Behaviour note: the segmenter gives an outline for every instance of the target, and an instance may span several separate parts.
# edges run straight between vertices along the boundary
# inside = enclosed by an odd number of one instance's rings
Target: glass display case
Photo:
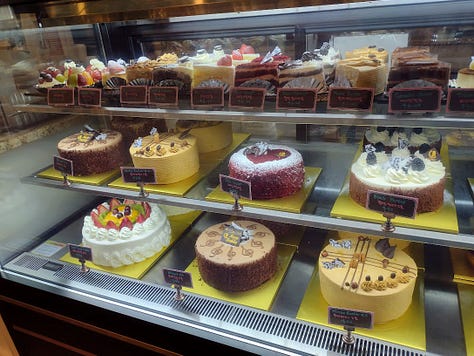
[[[4,208],[0,238],[1,283],[0,312],[6,315],[7,326],[16,333],[15,312],[8,312],[8,305],[34,310],[38,307],[66,318],[68,303],[87,314],[69,316],[70,320],[84,318],[83,322],[98,322],[86,310],[107,311],[137,327],[155,328],[168,337],[146,342],[153,352],[188,353],[190,341],[200,352],[211,347],[258,354],[469,354],[474,353],[473,294],[474,268],[468,265],[467,254],[474,249],[474,118],[472,90],[465,90],[467,110],[449,109],[459,72],[468,67],[474,54],[474,1],[386,1],[321,4],[285,3],[289,7],[274,9],[268,4],[227,3],[169,4],[160,9],[147,1],[133,9],[131,1],[120,11],[112,11],[102,1],[65,4],[15,2],[2,13],[1,49],[0,195]],[[200,49],[211,55],[217,45],[230,57],[244,44],[252,47],[256,58],[276,50],[290,62],[329,48],[337,54],[329,67],[309,109],[283,106],[280,87],[266,91],[260,105],[230,106],[234,82],[222,89],[223,103],[213,107],[196,105],[192,92],[176,94],[174,105],[124,102],[120,84],[93,79],[84,86],[66,70],[72,62],[86,71],[96,59],[105,64],[111,60],[130,66],[174,54],[183,67],[195,60]],[[215,154],[201,154],[199,171],[179,184],[140,184],[125,182],[122,168],[134,166],[128,160],[100,176],[76,176],[59,171],[53,163],[59,140],[82,130],[107,130],[122,122],[150,122],[172,132],[183,122],[224,122],[232,127],[232,143]],[[364,236],[388,240],[412,257],[419,270],[409,311],[389,323],[344,328],[328,317],[328,304],[321,292],[318,263],[325,245],[336,240]],[[425,130],[437,134],[441,141],[439,157],[447,170],[441,208],[406,218],[354,203],[348,192],[351,166],[364,150],[368,132],[386,131],[411,133]],[[335,89],[348,87],[334,71],[338,61],[348,60],[350,51],[373,47],[387,55],[383,77],[387,79],[397,48],[417,48],[449,68],[445,87],[435,86],[440,106],[432,110],[396,110],[385,81],[382,92],[370,88],[371,104],[362,111],[335,105]],[[238,219],[266,225],[277,234],[278,269],[271,281],[251,291],[234,293],[217,290],[203,282],[196,260],[195,243],[199,235],[210,226]],[[160,205],[171,225],[171,239],[166,247],[141,262],[119,267],[106,267],[76,256],[71,249],[82,246],[84,218],[99,204],[112,198]],[[252,200],[222,191],[222,181],[229,173],[229,159],[237,150],[264,142],[296,148],[305,163],[305,180],[299,195],[275,200]],[[53,84],[55,88],[72,88],[75,98],[67,105],[52,102]],[[176,271],[192,278],[192,285],[177,286],[165,278],[164,271]],[[77,102],[81,89],[88,87],[99,91],[97,105]],[[156,81],[141,82],[135,87],[156,87]],[[122,332],[127,337],[141,338],[130,328]],[[39,300],[30,300],[25,294],[39,292]],[[419,90],[409,85],[400,94]],[[60,68],[58,77],[50,67]],[[440,74],[429,72],[434,81]]]

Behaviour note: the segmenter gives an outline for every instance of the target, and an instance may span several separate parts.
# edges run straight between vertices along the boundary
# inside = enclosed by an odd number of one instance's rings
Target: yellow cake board
[[[421,350],[426,351],[426,341],[423,293],[423,280],[422,276],[418,275],[411,305],[405,313],[398,319],[382,324],[375,324],[373,329],[356,328],[355,333],[364,336]],[[301,320],[341,330],[344,330],[342,326],[334,325],[328,323],[328,304],[321,294],[318,272],[316,268],[312,277],[297,314],[296,318]],[[388,304],[386,308],[391,308]]]
[[[87,261],[86,264],[90,268],[107,272],[127,277],[139,279],[143,277],[162,255],[167,252],[183,233],[201,213],[201,211],[192,211],[185,214],[170,216],[168,218],[170,222],[172,232],[171,237],[170,244],[151,257],[140,262],[125,266],[121,266],[116,268],[96,265],[91,261]],[[59,259],[62,261],[74,264],[80,265],[79,259],[72,258],[69,252]]]
[[[240,204],[245,207],[246,206],[269,209],[300,213],[307,199],[311,193],[314,185],[322,170],[321,168],[313,167],[305,167],[305,175],[304,184],[301,190],[294,194],[294,195],[282,198],[265,200],[251,200],[243,198],[239,199]],[[234,204],[234,198],[228,193],[221,190],[219,185],[211,191],[206,197],[206,200]]]
[[[468,251],[462,249],[450,248],[450,252],[453,269],[454,274],[453,279],[454,282],[473,285],[474,287],[474,269],[469,264],[466,257],[466,252]]]
[[[218,290],[206,284],[203,280],[199,271],[196,259],[193,260],[190,265],[186,268],[186,272],[191,273],[193,282],[193,288],[183,287],[183,290],[233,303],[247,306],[268,311],[272,304],[275,296],[286,273],[287,269],[296,250],[295,246],[277,244],[278,264],[277,272],[271,279],[254,289],[242,292],[226,292]]]
[[[233,140],[232,144],[220,150],[211,152],[203,153],[199,155],[200,163],[207,162],[217,162],[222,161],[230,154],[239,146],[251,136],[247,133],[233,133]]]
[[[458,291],[460,307],[464,332],[464,336],[466,343],[466,355],[474,355],[474,319],[473,315],[474,305],[474,286],[466,285],[458,285]]]
[[[98,174],[95,174],[87,176],[72,176],[68,175],[67,177],[70,182],[76,183],[80,183],[92,185],[102,185],[121,173],[118,169],[115,169],[110,171]],[[53,168],[53,166],[51,166],[36,174],[37,177],[50,179],[57,180],[63,180],[64,178],[61,172]]]
[[[444,145],[441,150],[441,158],[446,169],[447,176],[444,194],[444,202],[441,208],[434,212],[430,212],[419,214],[413,219],[398,216],[391,221],[395,226],[399,226],[413,228],[419,228],[423,229],[457,234],[459,231],[456,210],[454,200],[452,182],[450,176],[448,152],[447,151],[447,145]],[[350,168],[342,189],[330,213],[331,217],[356,220],[377,223],[384,223],[386,220],[381,213],[367,209],[358,204],[350,197],[349,192]],[[357,159],[361,152],[359,150],[355,156],[354,161]]]

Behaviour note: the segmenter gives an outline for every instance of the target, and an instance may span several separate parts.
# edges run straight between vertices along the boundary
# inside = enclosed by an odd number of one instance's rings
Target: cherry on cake
[[[217,289],[232,292],[246,291],[257,287],[273,277],[277,269],[277,249],[273,232],[262,224],[253,221],[237,220],[211,226],[204,230],[197,239],[195,245],[195,251],[199,271],[205,283]]]
[[[83,238],[82,242],[83,246],[90,247],[92,251],[93,263],[114,268],[139,262],[151,257],[170,244],[171,228],[167,216],[158,205],[126,199],[122,201],[114,198],[97,206],[84,219],[82,234]]]
[[[251,182],[251,189],[252,199],[272,199],[290,196],[298,192],[303,187],[305,171],[303,159],[300,153],[295,149],[282,145],[275,145],[262,142],[257,143],[257,144],[243,148],[231,155],[228,166],[229,170],[229,175],[233,178]]]
[[[407,310],[411,304],[417,276],[417,266],[413,259],[403,251],[390,244],[388,239],[375,240],[366,236],[361,236],[353,238],[340,240],[330,240],[328,245],[323,248],[318,260],[321,293],[330,306],[374,312],[374,323],[378,324],[387,322],[401,317]]]

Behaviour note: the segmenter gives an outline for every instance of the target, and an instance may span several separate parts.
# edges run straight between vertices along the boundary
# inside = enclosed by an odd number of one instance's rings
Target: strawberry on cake
[[[272,145],[264,142],[260,142],[256,144],[241,149],[232,155],[229,161],[229,175],[234,178],[251,182],[251,191],[253,199],[270,199],[279,198],[292,195],[299,191],[303,186],[305,172],[303,160],[301,154],[293,148],[281,145]]]

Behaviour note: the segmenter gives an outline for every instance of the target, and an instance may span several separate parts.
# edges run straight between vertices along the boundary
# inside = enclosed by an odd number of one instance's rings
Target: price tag
[[[192,89],[191,98],[191,102],[192,106],[197,108],[202,107],[224,107],[224,87],[199,87]]]
[[[148,92],[148,103],[159,106],[178,106],[178,87],[149,87]]]
[[[87,261],[92,261],[92,249],[88,247],[72,244],[68,244],[69,252],[72,258],[76,258],[80,260]]]
[[[74,88],[49,88],[47,94],[47,99],[48,105],[55,106],[69,106],[74,105]]]
[[[235,87],[230,90],[229,107],[254,109],[263,110],[264,102],[266,93],[266,89],[262,88],[245,88]]]
[[[374,88],[335,88],[331,87],[329,90],[328,99],[328,109],[344,110],[361,111],[367,111],[371,113],[374,99]]]
[[[180,270],[175,269],[163,268],[163,274],[165,282],[169,284],[182,286],[184,287],[193,288],[192,278],[192,274],[191,273]]]
[[[278,88],[277,93],[276,108],[279,109],[296,110],[315,111],[317,99],[317,89],[298,89],[294,88],[290,89],[284,88]]]
[[[242,239],[243,233],[240,229],[240,231],[235,228],[235,227],[231,225],[227,225],[224,229],[224,230],[221,237],[221,241],[234,246],[239,246]]]
[[[377,211],[383,213],[388,213],[396,215],[414,219],[416,215],[416,213],[418,202],[418,198],[411,197],[379,192],[369,190],[367,194],[367,199],[366,208],[370,210]]]
[[[68,159],[63,158],[59,156],[53,156],[53,168],[61,172],[69,175],[73,175],[73,161]]]
[[[373,312],[356,310],[347,309],[341,308],[328,307],[328,323],[337,325],[355,327],[370,329],[374,328],[373,327]]]
[[[120,102],[123,104],[147,104],[147,86],[120,86]]]
[[[422,88],[399,88],[401,89],[392,88],[389,92],[389,105],[388,112],[393,113],[418,112],[439,112],[441,109],[441,101],[442,91],[440,87],[426,87]]]
[[[83,106],[101,107],[101,94],[102,93],[101,89],[95,88],[79,88],[78,91],[78,105]]]
[[[246,198],[250,200],[252,199],[251,192],[251,183],[247,181],[236,179],[226,175],[220,174],[219,178],[221,190],[232,194],[236,194],[240,197]]]
[[[448,95],[446,107],[446,113],[453,112],[474,113],[474,89],[462,88],[456,88],[454,89],[452,88],[448,90]]]
[[[123,181],[129,183],[149,183],[156,184],[157,182],[155,169],[149,168],[124,167],[123,167],[120,167]]]

